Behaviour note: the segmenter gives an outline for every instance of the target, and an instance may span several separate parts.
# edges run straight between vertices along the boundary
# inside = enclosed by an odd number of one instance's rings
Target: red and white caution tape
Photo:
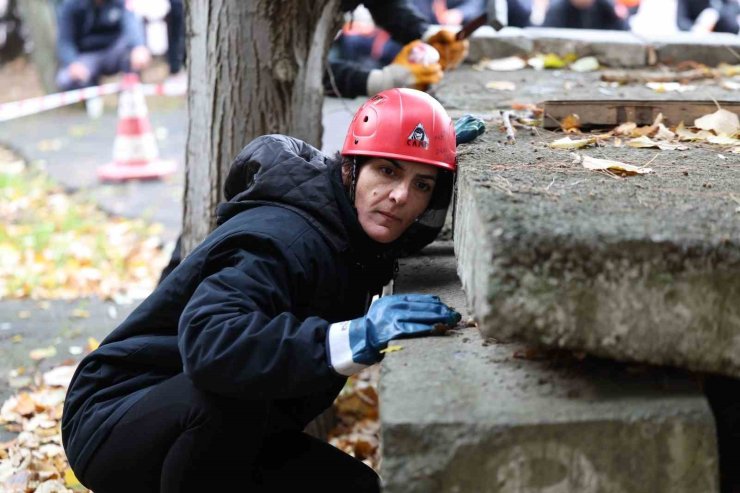
[[[111,83],[108,84],[37,97],[10,103],[0,104],[0,122],[38,113],[52,109],[75,103],[95,97],[116,93],[120,91],[120,83]]]
[[[6,121],[77,103],[88,99],[117,93],[121,91],[121,84],[116,82],[102,85],[42,96],[19,101],[0,104],[0,122]],[[187,83],[169,82],[157,84],[142,84],[144,95],[173,96],[183,96],[187,90]]]

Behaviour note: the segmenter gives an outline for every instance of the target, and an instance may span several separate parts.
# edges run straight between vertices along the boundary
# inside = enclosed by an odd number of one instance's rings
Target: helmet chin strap
[[[355,201],[357,181],[357,175],[358,169],[356,156],[353,156],[352,158],[351,179],[349,196],[352,207],[355,208]]]

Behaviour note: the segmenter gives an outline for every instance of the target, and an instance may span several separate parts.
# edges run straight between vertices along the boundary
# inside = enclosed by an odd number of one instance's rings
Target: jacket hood
[[[247,209],[268,203],[289,208],[302,216],[317,228],[338,252],[349,247],[349,239],[331,182],[330,161],[327,156],[312,146],[300,140],[281,135],[266,135],[255,139],[243,148],[232,163],[224,188],[227,201],[217,208],[218,224]]]

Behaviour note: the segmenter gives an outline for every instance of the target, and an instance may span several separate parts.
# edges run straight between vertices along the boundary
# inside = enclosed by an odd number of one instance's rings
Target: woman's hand
[[[331,325],[329,332],[329,349],[331,364],[339,374],[350,375],[369,365],[379,362],[382,358],[382,352],[391,340],[402,338],[425,336],[431,334],[435,325],[453,326],[462,319],[460,314],[443,303],[437,296],[418,294],[402,294],[382,297],[373,303],[365,316],[351,321]]]

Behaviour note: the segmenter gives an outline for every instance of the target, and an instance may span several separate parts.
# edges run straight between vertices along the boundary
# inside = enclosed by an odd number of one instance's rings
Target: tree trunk
[[[185,256],[215,227],[215,207],[223,198],[223,186],[230,164],[242,147],[258,136],[271,133],[287,134],[317,146],[321,146],[323,92],[322,77],[329,46],[341,23],[340,0],[191,0],[185,4],[188,25],[189,121],[186,160],[182,252]],[[333,422],[333,413],[331,408],[310,424],[306,431],[324,439]]]
[[[254,0],[247,2],[236,0],[192,0],[186,3],[188,23],[189,120],[184,203],[183,254],[189,253],[215,226],[215,206],[223,200],[223,184],[232,160],[243,146],[256,137],[270,133],[288,134],[320,147],[322,132],[321,113],[323,101],[322,77],[328,48],[341,22],[339,0]]]
[[[55,3],[48,0],[18,0],[18,10],[19,14],[32,42],[31,59],[38,73],[42,86],[47,93],[56,92],[55,78],[57,69],[56,46],[56,38],[57,28]]]

